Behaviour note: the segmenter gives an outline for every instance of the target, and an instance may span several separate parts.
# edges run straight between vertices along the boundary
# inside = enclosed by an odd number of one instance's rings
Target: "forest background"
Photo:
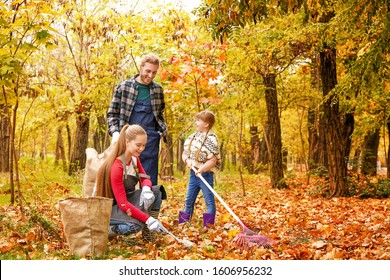
[[[59,0],[37,1],[0,1],[0,78],[0,193],[1,259],[71,259],[62,229],[58,199],[81,195],[87,147],[93,147],[101,154],[110,144],[105,116],[115,87],[119,82],[137,73],[138,60],[144,53],[153,52],[160,56],[162,63],[157,80],[164,88],[169,135],[162,145],[160,161],[160,181],[168,190],[169,199],[163,209],[161,219],[167,228],[198,244],[190,252],[163,235],[156,244],[144,244],[137,237],[112,241],[104,258],[162,259],[390,259],[390,221],[388,215],[390,187],[389,179],[390,121],[389,42],[390,22],[388,0],[315,1],[267,1],[203,0],[194,12],[185,11],[179,3],[168,4],[157,1],[76,1]],[[248,226],[277,241],[275,248],[236,248],[231,241],[240,228],[220,204],[216,226],[208,231],[200,228],[200,218],[185,227],[177,227],[177,213],[183,206],[188,172],[180,159],[184,140],[194,129],[194,115],[205,108],[214,111],[217,117],[215,131],[219,139],[223,165],[216,177],[216,189]],[[196,213],[201,215],[204,205],[200,197]]]

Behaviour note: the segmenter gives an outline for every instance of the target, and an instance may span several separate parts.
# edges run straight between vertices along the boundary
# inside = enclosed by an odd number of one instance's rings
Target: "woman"
[[[142,235],[144,239],[151,240],[151,231],[158,232],[164,232],[165,230],[161,223],[157,220],[162,200],[166,198],[165,192],[162,186],[153,186],[149,178],[146,174],[139,159],[140,154],[145,148],[147,141],[147,135],[144,129],[138,125],[125,125],[121,131],[120,135],[109,156],[98,170],[96,190],[96,195],[114,199],[110,222],[109,233],[109,239],[119,234],[126,235],[139,232],[142,228]],[[141,189],[135,189],[138,182],[141,186]]]

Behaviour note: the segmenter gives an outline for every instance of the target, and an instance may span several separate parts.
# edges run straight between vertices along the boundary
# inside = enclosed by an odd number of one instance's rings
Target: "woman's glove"
[[[142,189],[142,191],[140,197],[140,202],[139,204],[140,208],[143,204],[144,209],[147,211],[151,205],[152,205],[155,199],[155,197],[153,192],[149,186],[144,186]]]
[[[148,228],[150,231],[159,232],[167,232],[167,231],[163,225],[162,225],[160,221],[152,217],[149,217],[146,222],[146,224]]]
[[[119,131],[118,133],[117,131],[113,133],[112,138],[111,145],[115,144],[116,143],[118,139],[120,134],[119,135]]]

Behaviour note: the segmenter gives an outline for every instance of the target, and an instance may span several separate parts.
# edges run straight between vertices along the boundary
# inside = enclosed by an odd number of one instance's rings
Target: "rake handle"
[[[228,211],[239,224],[245,229],[246,227],[243,223],[239,218],[224,201],[218,194],[203,177],[201,174],[196,175],[199,177],[208,188],[218,199],[222,204]],[[197,171],[192,165],[191,169],[196,173]]]
[[[169,235],[177,241],[177,242],[182,243],[184,242],[182,240],[178,238],[170,232],[169,232],[167,229],[165,233]]]

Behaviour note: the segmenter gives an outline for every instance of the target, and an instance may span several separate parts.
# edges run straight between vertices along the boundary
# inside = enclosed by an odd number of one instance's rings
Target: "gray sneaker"
[[[118,234],[116,232],[116,226],[109,226],[108,229],[108,240],[111,240],[115,238]]]

